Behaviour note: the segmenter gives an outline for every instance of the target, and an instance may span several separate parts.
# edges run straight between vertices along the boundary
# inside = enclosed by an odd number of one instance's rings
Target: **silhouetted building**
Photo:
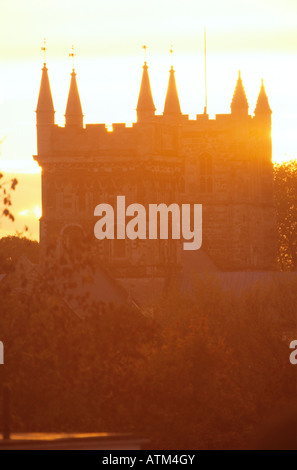
[[[231,114],[219,114],[212,120],[206,113],[198,114],[194,121],[181,112],[174,71],[171,66],[163,115],[157,115],[151,90],[147,64],[145,61],[137,106],[137,122],[128,128],[124,123],[113,124],[111,133],[104,124],[83,124],[83,113],[76,80],[76,72],[72,71],[64,127],[55,124],[55,114],[46,64],[43,68],[37,108],[37,132],[38,154],[34,157],[42,168],[42,199],[43,213],[40,223],[40,242],[44,253],[51,244],[59,251],[85,235],[89,235],[88,247],[99,262],[117,279],[130,288],[152,286],[155,280],[165,280],[178,273],[190,263],[183,260],[186,255],[199,271],[242,271],[268,271],[276,268],[276,223],[274,199],[271,131],[271,111],[262,80],[254,116],[249,115],[249,107],[240,73],[237,82],[231,104]],[[200,252],[183,252],[180,240],[96,240],[94,234],[94,208],[101,203],[108,203],[116,207],[117,195],[126,195],[126,204],[139,203],[145,206],[154,203],[203,203],[203,244]]]

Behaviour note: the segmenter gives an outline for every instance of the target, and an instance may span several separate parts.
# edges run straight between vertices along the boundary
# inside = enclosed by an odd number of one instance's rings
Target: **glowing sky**
[[[0,219],[0,236],[8,231],[21,230],[24,224],[29,225],[33,237],[38,237],[37,217],[40,204],[40,174],[24,176],[21,174],[39,172],[31,157],[36,152],[35,113],[43,59],[40,49],[43,39],[47,38],[47,60],[56,114],[56,122],[63,125],[65,108],[70,78],[71,62],[67,55],[74,43],[77,53],[75,62],[79,89],[86,122],[133,122],[142,69],[143,55],[142,44],[148,44],[148,59],[151,82],[157,113],[162,113],[166,91],[170,61],[169,48],[174,45],[174,63],[182,111],[192,117],[203,111],[204,93],[203,28],[207,27],[208,69],[208,109],[211,119],[218,113],[228,113],[238,72],[240,68],[252,114],[263,77],[273,114],[273,159],[279,161],[297,157],[297,0],[253,0],[245,1],[231,0],[185,1],[153,0],[145,2],[141,0],[110,0],[106,2],[95,0],[78,1],[74,0],[0,0],[0,140],[5,137],[1,150],[0,169],[17,174],[20,183],[14,198],[14,207],[17,220],[14,225]]]

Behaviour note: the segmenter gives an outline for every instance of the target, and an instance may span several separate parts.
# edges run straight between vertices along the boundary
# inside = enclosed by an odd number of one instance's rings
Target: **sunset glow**
[[[296,360],[297,356],[297,0],[123,0],[0,0],[0,450],[92,450],[85,458],[93,454],[96,466],[121,465],[131,468],[149,464],[201,466],[202,450],[297,450]]]
[[[32,158],[36,151],[35,112],[40,82],[43,54],[40,50],[45,36],[47,40],[46,58],[56,113],[56,123],[63,125],[72,64],[68,55],[74,43],[76,52],[75,65],[79,89],[86,123],[105,123],[108,127],[114,122],[124,122],[131,125],[136,119],[135,111],[144,57],[143,44],[148,44],[147,57],[153,95],[158,114],[162,114],[171,58],[169,53],[170,45],[174,46],[173,60],[182,112],[193,118],[204,109],[204,93],[203,28],[207,30],[208,111],[211,119],[220,112],[228,114],[238,72],[240,68],[250,108],[248,112],[253,113],[262,77],[273,113],[272,122],[273,161],[280,162],[297,157],[297,65],[297,5],[295,1],[268,0],[243,2],[213,0],[206,4],[190,0],[182,3],[164,0],[160,2],[153,0],[149,5],[131,0],[125,3],[114,1],[103,4],[89,0],[82,5],[79,1],[47,2],[6,0],[1,3],[0,32],[0,108],[1,170],[13,174],[36,174],[35,182],[40,206],[39,168]],[[28,224],[33,215],[20,178],[18,189],[24,207],[15,206],[18,213],[28,209]],[[38,238],[37,226],[33,231]]]

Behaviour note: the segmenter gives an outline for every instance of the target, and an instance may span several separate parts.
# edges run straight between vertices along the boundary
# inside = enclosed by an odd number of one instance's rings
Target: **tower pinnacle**
[[[72,57],[73,62],[73,66],[71,75],[71,79],[68,97],[65,115],[65,122],[66,126],[73,126],[83,128],[83,115],[81,103],[77,84],[76,75],[74,67],[74,59],[75,55],[74,50],[74,46],[72,46],[72,50],[68,57]]]
[[[49,79],[48,74],[48,70],[45,62],[44,62],[38,99],[36,111],[37,137],[37,150],[39,155],[48,154],[50,150],[52,129],[55,123],[55,114]]]
[[[254,113],[255,115],[264,114],[272,114],[272,110],[271,110],[266,92],[263,79],[262,78],[261,85],[261,86],[256,105]]]
[[[45,121],[45,119],[47,123],[54,123],[54,112],[55,114],[54,108],[50,85],[48,74],[48,70],[45,62],[42,69],[42,74],[40,87],[37,105],[36,111],[37,115],[37,123],[41,121]]]
[[[137,112],[137,121],[140,122],[149,121],[154,117],[156,108],[155,107],[152,94],[149,77],[148,70],[147,62],[145,60],[143,67],[143,71],[140,89],[137,106],[136,110]],[[143,48],[147,48],[144,45]]]
[[[177,89],[175,77],[175,72],[173,66],[174,65],[171,65],[168,85],[167,91],[164,108],[163,114],[167,116],[177,116],[181,115],[181,111],[179,99]]]
[[[241,76],[241,72],[239,71],[238,79],[237,82],[233,96],[231,104],[231,112],[232,114],[236,114],[247,115],[249,106],[248,103]]]

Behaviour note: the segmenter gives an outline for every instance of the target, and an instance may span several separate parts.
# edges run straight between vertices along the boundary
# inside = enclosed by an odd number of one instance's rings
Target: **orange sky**
[[[148,60],[153,94],[158,113],[162,112],[167,84],[170,61],[169,51],[170,43],[174,45],[174,63],[179,94],[183,112],[193,117],[204,110],[203,27],[207,27],[208,59],[208,104],[211,119],[218,113],[228,113],[239,68],[240,69],[252,113],[263,76],[273,115],[273,159],[279,161],[297,157],[297,0],[252,0],[239,2],[234,0],[200,2],[196,0],[172,1],[167,0],[133,1],[112,0],[104,3],[97,0],[76,1],[72,0],[0,0],[0,140],[5,139],[1,147],[0,169],[17,174],[20,183],[14,198],[14,211],[17,218],[15,225],[0,219],[0,235],[29,225],[33,237],[38,238],[38,215],[40,204],[40,178],[38,174],[24,176],[23,173],[36,173],[38,169],[31,156],[36,152],[35,113],[43,59],[40,49],[43,37],[47,37],[47,60],[56,114],[56,122],[63,125],[65,108],[70,78],[71,64],[68,53],[74,43],[77,51],[76,66],[78,83],[86,123],[91,122],[133,122],[142,69],[143,55],[141,44],[148,44]]]

